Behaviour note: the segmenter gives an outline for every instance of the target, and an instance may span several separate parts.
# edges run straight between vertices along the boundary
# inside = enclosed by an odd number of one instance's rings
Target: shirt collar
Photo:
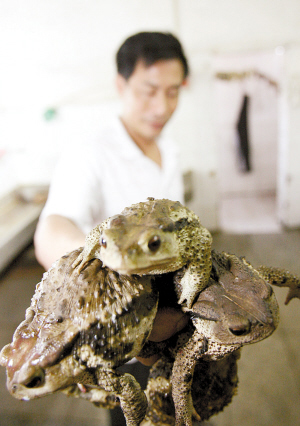
[[[128,133],[125,127],[120,118],[121,117],[116,117],[116,124],[117,134],[118,136],[122,142],[122,144],[119,144],[122,151],[127,158],[137,158],[144,155],[140,148],[137,146]],[[157,140],[158,146],[160,145],[160,136]]]

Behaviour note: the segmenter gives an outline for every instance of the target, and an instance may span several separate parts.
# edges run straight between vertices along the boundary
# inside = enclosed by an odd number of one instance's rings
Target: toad
[[[124,215],[114,217],[106,221],[88,237],[86,246],[64,256],[55,263],[38,285],[30,307],[26,312],[26,319],[16,330],[11,344],[2,349],[0,363],[7,368],[7,386],[12,395],[20,399],[30,399],[61,390],[71,395],[84,397],[98,404],[114,406],[114,394],[118,397],[129,426],[136,426],[143,420],[147,407],[147,400],[133,376],[120,374],[116,369],[133,357],[139,355],[149,336],[157,310],[158,302],[167,280],[177,292],[177,300],[182,303],[182,308],[191,318],[194,328],[193,332],[184,343],[180,340],[176,347],[172,372],[173,394],[178,424],[190,424],[192,409],[191,387],[194,369],[199,360],[210,361],[221,359],[246,344],[256,342],[270,335],[278,324],[278,309],[276,301],[266,281],[291,287],[288,298],[299,297],[300,286],[298,278],[278,270],[261,268],[256,270],[244,260],[233,255],[219,254],[210,251],[211,236],[200,224],[196,216],[180,204],[171,201],[152,199],[124,210]],[[116,271],[110,269],[110,256],[116,264]],[[130,247],[121,248],[129,241],[134,241]],[[153,255],[154,261],[146,260]]]
[[[148,407],[145,395],[133,377],[127,374],[122,375],[115,369],[136,355],[144,356],[144,346],[151,331],[159,300],[164,307],[163,288],[167,293],[167,298],[174,287],[180,293],[181,277],[185,274],[185,270],[154,276],[119,275],[103,265],[99,259],[91,260],[78,276],[72,265],[81,253],[82,248],[69,253],[58,260],[38,284],[30,307],[26,312],[26,317],[14,334],[12,343],[4,347],[0,356],[0,363],[7,368],[7,387],[14,397],[26,400],[39,397],[60,390],[69,395],[81,397],[107,408],[112,408],[117,404],[116,395],[123,409],[128,425],[137,426],[142,420]],[[208,287],[202,291],[191,309],[186,308],[193,324],[192,330],[174,337],[176,343],[162,342],[163,354],[171,354],[173,394],[178,422],[188,422],[193,411],[190,393],[192,388],[193,402],[198,415],[203,416],[204,404],[198,401],[209,401],[215,412],[231,399],[235,387],[235,371],[223,366],[234,383],[222,384],[226,390],[217,403],[212,404],[213,398],[204,384],[192,381],[195,364],[203,361],[210,363],[236,351],[244,344],[256,342],[268,336],[275,328],[278,322],[278,308],[271,289],[249,263],[232,255],[218,254],[212,251],[213,266]],[[276,273],[272,275],[272,267],[267,274],[272,280],[291,287],[294,294],[299,293],[299,282],[295,276]],[[211,384],[220,379],[221,369],[211,367],[209,376]],[[206,410],[206,416],[213,411]]]
[[[156,344],[156,349],[164,355],[152,367],[146,391],[149,403],[146,417],[142,424],[144,426],[175,425],[176,416],[176,425],[192,425],[192,416],[198,420],[206,420],[219,411],[230,402],[237,389],[237,368],[236,363],[243,345],[257,342],[271,335],[278,325],[279,319],[278,305],[270,283],[281,286],[290,287],[286,303],[294,297],[300,297],[300,280],[289,272],[275,268],[262,266],[256,270],[243,258],[228,254],[212,251],[212,269],[208,287],[200,293],[191,310],[184,309],[190,312],[193,324],[167,341]],[[172,277],[178,292],[180,292],[180,276],[185,272],[179,271]],[[155,350],[155,344],[147,342],[142,351],[149,355]]]
[[[178,303],[190,308],[196,295],[207,285],[211,268],[211,247],[212,239],[208,230],[200,224],[200,220],[195,213],[185,207],[181,203],[163,199],[148,198],[147,202],[140,202],[124,209],[121,214],[112,217],[93,229],[87,236],[84,249],[73,265],[80,272],[90,259],[100,258],[105,265],[121,274],[130,275],[134,274],[138,275],[161,274],[177,270],[185,266],[185,272],[181,279],[181,292]]]
[[[116,368],[134,357],[139,353],[151,331],[158,304],[158,294],[153,285],[152,276],[122,276],[103,266],[100,260],[94,258],[79,276],[72,266],[82,249],[78,249],[60,258],[44,276],[42,280],[37,286],[25,319],[15,331],[12,343],[1,349],[0,362],[7,369],[7,386],[10,393],[16,398],[26,400],[40,397],[59,390],[64,390],[70,394],[74,393],[74,384],[86,385],[92,388],[85,396],[95,402],[106,405],[113,394],[118,397],[128,425],[138,426],[146,413],[147,403],[146,396],[132,375],[118,373]]]
[[[192,337],[177,351],[172,372],[172,394],[175,406],[176,418],[176,426],[192,426],[192,418],[193,406],[191,390],[194,369],[198,360],[215,361],[223,358],[245,345],[255,343],[264,339],[271,335],[278,325],[279,319],[279,310],[276,298],[272,288],[269,284],[245,259],[225,253],[217,253],[212,251],[212,268],[210,285],[200,293],[193,307],[189,310],[195,330]],[[175,279],[180,288],[180,276]],[[282,277],[282,282],[286,281],[286,277]]]

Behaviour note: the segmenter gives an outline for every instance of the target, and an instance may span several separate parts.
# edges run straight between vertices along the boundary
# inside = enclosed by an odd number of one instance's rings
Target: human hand
[[[189,320],[189,316],[181,311],[181,310],[169,307],[164,307],[166,308],[159,309],[156,315],[151,333],[150,334],[148,340],[152,341],[157,342],[163,341],[169,338],[184,328],[187,324]],[[137,357],[137,360],[143,364],[149,366],[153,365],[161,355],[157,354],[151,357],[147,358]]]

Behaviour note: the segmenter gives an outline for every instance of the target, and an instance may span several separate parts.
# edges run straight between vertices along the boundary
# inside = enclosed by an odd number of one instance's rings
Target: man
[[[48,200],[39,222],[34,239],[37,259],[47,270],[57,258],[67,252],[84,245],[86,234],[97,224],[108,217],[121,212],[123,208],[131,204],[146,200],[147,196],[183,201],[183,186],[179,169],[176,149],[168,139],[161,135],[162,130],[173,114],[177,106],[180,90],[188,74],[188,65],[179,41],[172,34],[155,32],[142,32],[128,38],[122,45],[117,53],[117,69],[116,86],[121,99],[122,111],[120,116],[105,124],[95,141],[89,141],[79,148],[67,153],[60,161],[51,184]],[[188,321],[180,311],[160,311],[156,319],[151,338],[157,341],[164,340],[182,328]],[[144,361],[150,365],[154,360]]]
[[[85,240],[85,234],[97,224],[109,216],[119,213],[125,206],[144,200],[149,196],[158,198],[162,197],[182,201],[182,183],[175,149],[172,143],[160,135],[165,125],[171,117],[177,106],[180,89],[188,73],[188,66],[178,40],[170,34],[156,33],[140,33],[126,39],[117,54],[117,63],[118,71],[116,83],[122,104],[121,116],[111,123],[103,126],[102,134],[97,135],[96,141],[86,141],[79,149],[69,150],[59,163],[51,185],[48,200],[38,225],[35,237],[36,257],[47,270],[55,260],[66,252],[83,245]]]

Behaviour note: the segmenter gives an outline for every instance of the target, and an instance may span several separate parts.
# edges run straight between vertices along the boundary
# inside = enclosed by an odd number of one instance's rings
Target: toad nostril
[[[111,217],[108,224],[108,228],[119,226],[121,226],[125,224],[126,222],[126,217],[122,215],[116,215]]]

